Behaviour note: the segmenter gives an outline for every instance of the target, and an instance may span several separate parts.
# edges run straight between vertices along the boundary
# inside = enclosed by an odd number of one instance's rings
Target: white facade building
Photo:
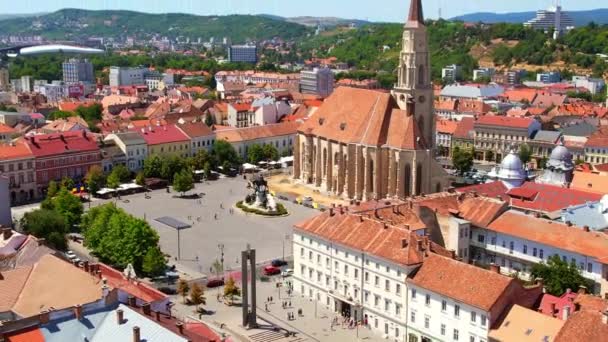
[[[143,169],[144,161],[148,155],[148,148],[145,140],[136,132],[124,132],[122,133],[116,133],[108,135],[105,139],[107,141],[113,141],[116,145],[124,154],[126,158],[126,165],[129,170],[133,172],[136,172]]]
[[[141,85],[145,84],[144,79],[144,75],[147,69],[140,68],[114,67],[110,67],[109,82],[111,87],[125,86],[136,85]]]
[[[315,94],[324,97],[328,97],[333,91],[335,85],[335,81],[333,72],[328,68],[315,68],[312,70],[305,70],[301,72],[300,83],[300,91],[303,93]]]

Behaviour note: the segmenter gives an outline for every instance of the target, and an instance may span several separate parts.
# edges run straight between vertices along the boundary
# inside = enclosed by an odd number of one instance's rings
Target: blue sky
[[[297,16],[301,15],[322,16],[337,16],[347,18],[367,19],[374,21],[385,21],[400,22],[404,20],[410,0],[16,0],[0,0],[0,13],[25,13],[54,11],[65,7],[93,9],[125,9],[156,13],[175,12],[191,13],[204,15],[249,14],[267,13],[284,16]],[[535,10],[548,7],[555,0],[422,0],[425,8],[425,16],[436,18],[440,7],[444,18],[475,12],[515,12]],[[601,7],[604,0],[562,0],[562,6],[567,10],[587,10]]]

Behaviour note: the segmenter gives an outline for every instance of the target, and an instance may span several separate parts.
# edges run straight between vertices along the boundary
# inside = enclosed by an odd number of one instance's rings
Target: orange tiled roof
[[[603,195],[607,193],[608,185],[608,176],[585,172],[575,172],[570,188]]]
[[[0,123],[0,133],[11,134],[15,132],[17,131],[15,130],[11,127],[2,123]]]
[[[608,263],[608,235],[602,233],[590,232],[585,232],[583,229],[570,227],[564,224],[557,222],[534,217],[513,211],[507,211],[500,216],[489,225],[488,224],[487,229],[509,235],[576,253],[596,258],[599,262]]]
[[[529,118],[507,117],[490,115],[481,116],[475,123],[475,126],[480,125],[499,126],[517,128],[528,128],[534,121],[534,119]]]
[[[409,116],[405,111],[396,109],[396,105],[390,94],[369,90],[346,87],[339,87],[326,99],[321,107],[300,127],[299,131],[304,133],[322,137],[344,143],[357,143],[374,146],[386,145],[397,148],[424,148],[425,142],[417,137],[422,138],[413,115]]]
[[[9,333],[7,340],[9,342],[45,342],[45,338],[41,331],[38,327],[28,328],[28,329],[13,333]]]
[[[455,100],[439,100],[435,101],[434,106],[435,110],[455,111],[456,109],[457,101]]]
[[[473,137],[469,135],[473,131],[474,127],[475,120],[472,118],[468,118],[466,117],[457,123],[457,127],[453,135],[454,138],[467,139],[472,139]]]
[[[456,130],[458,126],[458,122],[450,120],[437,120],[436,123],[436,132],[452,135]]]
[[[485,227],[491,223],[495,218],[508,209],[508,203],[496,199],[485,197],[470,197],[463,200],[459,207],[459,215],[463,218],[480,227]]]
[[[287,122],[283,123],[260,126],[256,126],[244,128],[225,128],[222,126],[216,126],[216,140],[224,140],[232,143],[235,142],[246,141],[278,136],[291,135],[295,134],[300,124],[299,122]]]
[[[425,237],[418,236],[413,230],[409,230],[399,226],[382,222],[381,215],[374,210],[366,212],[357,212],[355,207],[352,214],[345,209],[341,212],[339,208],[335,208],[333,216],[329,211],[297,224],[294,226],[296,230],[322,238],[378,257],[402,265],[413,265],[422,263],[428,255],[434,253],[449,254],[446,250],[430,241]],[[382,215],[392,215],[389,211],[383,210]],[[419,240],[422,244],[422,251],[418,247]]]
[[[12,146],[9,144],[0,144],[0,160],[7,160],[16,159],[29,158],[34,157],[28,145],[21,139]]]
[[[529,88],[522,88],[518,89],[513,89],[507,90],[503,93],[501,97],[507,99],[512,102],[519,102],[526,101],[532,103],[536,97],[537,93],[537,90]]]
[[[602,316],[602,312],[593,310],[581,310],[570,315],[569,319],[565,321],[564,325],[553,342],[579,342],[602,341],[606,341],[608,336],[608,324],[603,323]]]
[[[603,148],[608,147],[608,126],[603,126],[594,133],[589,137],[585,145],[587,147],[598,147]]]
[[[447,297],[453,298],[466,304],[471,305],[486,311],[490,311],[499,300],[506,293],[507,289],[515,283],[515,279],[487,270],[455,260],[437,255],[430,254],[421,267],[413,277],[407,280],[415,285]]]

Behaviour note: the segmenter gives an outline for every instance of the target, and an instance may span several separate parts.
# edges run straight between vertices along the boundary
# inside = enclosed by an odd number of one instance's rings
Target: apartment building
[[[191,155],[190,138],[174,125],[150,125],[136,131],[145,141],[148,147],[148,156],[179,156],[185,158]]]
[[[32,152],[35,159],[36,180],[39,194],[43,194],[50,181],[59,181],[63,178],[68,177],[77,180],[81,180],[92,166],[101,166],[101,154],[95,137],[85,131],[71,132],[42,135],[28,137],[25,141]]]
[[[129,170],[133,172],[136,172],[143,169],[144,161],[148,154],[148,147],[145,140],[136,132],[122,132],[118,133],[113,133],[108,135],[104,140],[107,141],[112,141],[122,152],[126,159],[126,165]]]
[[[216,131],[216,140],[222,140],[231,143],[237,153],[243,158],[247,157],[249,147],[254,144],[262,145],[271,145],[275,147],[281,155],[292,155],[294,150],[297,130],[300,125],[298,122],[287,122],[278,124],[240,128],[221,129]]]
[[[517,151],[521,145],[528,143],[541,128],[541,124],[537,121],[531,118],[507,117],[486,115],[479,118],[474,124],[476,160],[500,161],[512,150]]]
[[[216,136],[215,132],[203,122],[190,122],[192,123],[177,124],[176,127],[189,137],[191,141],[191,154],[192,156],[196,155],[199,150],[204,150],[210,152],[214,144],[215,144]]]
[[[10,197],[10,201],[12,205],[24,203],[37,198],[36,184],[34,164],[34,156],[25,142],[22,140],[4,144],[0,144],[0,174],[8,179]]]
[[[592,164],[603,164],[608,163],[608,128],[603,127],[597,131],[590,136],[584,146],[585,152],[585,161]]]

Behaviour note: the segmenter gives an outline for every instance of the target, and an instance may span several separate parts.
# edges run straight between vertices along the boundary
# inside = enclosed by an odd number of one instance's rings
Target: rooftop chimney
[[[422,240],[418,240],[417,243],[418,251],[422,252],[424,250],[423,246],[423,242]]]
[[[89,273],[90,269],[89,266],[89,262],[87,261],[83,261],[83,267],[85,272]]]
[[[150,303],[146,302],[147,303],[142,304],[143,313],[147,316],[150,316],[151,314],[151,308]]]
[[[133,296],[128,296],[128,305],[132,307],[136,307],[136,298]]]
[[[491,271],[497,274],[500,274],[500,266],[494,263],[491,263],[490,266],[490,271]]]
[[[573,226],[572,225],[572,222],[570,221],[566,221],[566,225],[569,227]]]
[[[569,317],[570,315],[570,310],[571,310],[570,306],[564,306],[562,309],[562,318],[565,322]]]
[[[123,323],[124,319],[124,313],[122,309],[118,309],[116,312],[117,324],[119,325]]]
[[[154,311],[155,315],[157,321],[160,322],[161,320],[160,311]]]
[[[587,287],[583,285],[580,285],[578,290],[578,294],[586,294],[587,292]]]
[[[334,209],[335,208],[331,207],[329,209],[329,216],[332,217],[334,216]]]
[[[41,310],[38,317],[40,324],[44,324],[49,323],[50,319],[50,312],[47,310],[43,310],[42,312]]]
[[[556,311],[556,303],[550,303],[550,313],[552,317],[555,317]]]
[[[81,320],[82,318],[82,306],[79,304],[74,307],[74,311],[75,317],[77,320]]]
[[[136,327],[133,327],[133,342],[139,342],[141,341],[140,334],[140,328],[138,326],[134,326]]]
[[[183,323],[181,322],[177,322],[176,325],[177,329],[178,327],[179,333],[183,335]]]
[[[45,239],[43,238],[39,238],[37,239],[38,245],[39,246],[41,246],[45,244]]]
[[[586,232],[590,232],[590,227],[586,225],[583,227],[584,232],[585,231]]]
[[[10,228],[2,228],[3,239],[6,240],[8,240],[12,235],[12,229]]]

